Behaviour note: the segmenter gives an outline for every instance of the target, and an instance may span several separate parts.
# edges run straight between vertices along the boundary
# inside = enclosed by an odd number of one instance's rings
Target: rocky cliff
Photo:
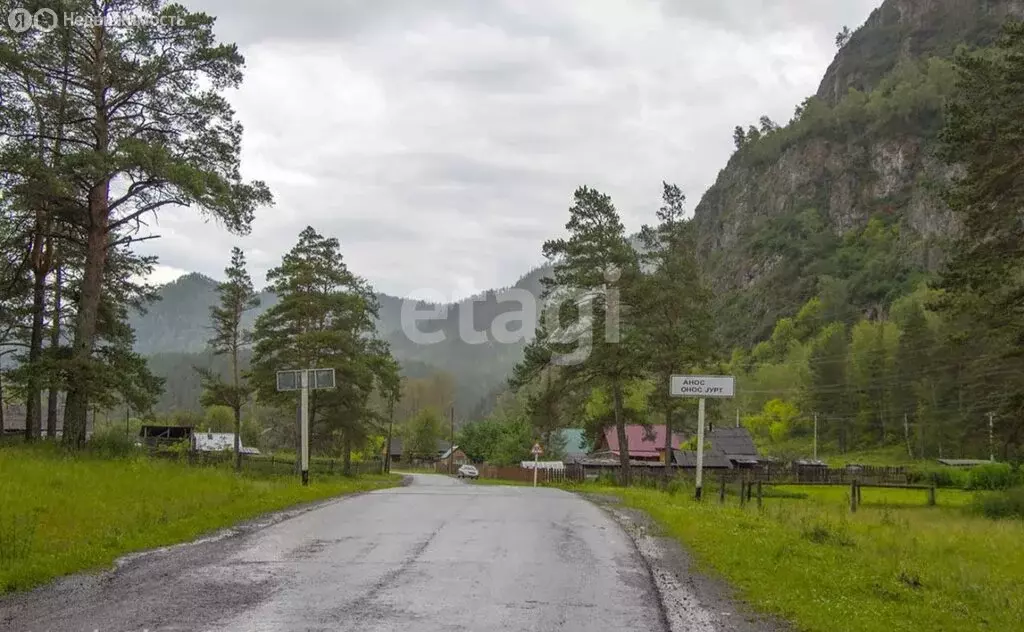
[[[778,317],[788,315],[814,294],[821,268],[840,278],[847,272],[836,266],[815,266],[813,258],[795,256],[770,238],[774,234],[792,241],[811,240],[813,235],[799,235],[800,217],[814,216],[811,231],[824,231],[838,242],[863,230],[874,217],[898,230],[901,263],[920,272],[936,271],[943,262],[943,243],[957,228],[939,193],[952,171],[936,155],[937,136],[942,126],[944,100],[955,90],[955,72],[947,60],[959,44],[984,45],[994,40],[1007,16],[1024,17],[1024,0],[887,0],[845,44],[827,71],[817,94],[805,102],[788,125],[744,142],[695,209],[701,258],[712,278],[727,327],[723,333],[732,343],[749,342],[765,337]]]

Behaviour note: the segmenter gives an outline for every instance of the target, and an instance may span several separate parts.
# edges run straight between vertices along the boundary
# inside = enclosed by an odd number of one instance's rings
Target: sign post
[[[539,455],[543,453],[543,450],[539,443],[535,443],[531,451],[534,457],[533,480],[533,487],[537,487],[538,467],[538,461]]]
[[[698,428],[696,458],[695,497],[698,502],[702,496],[702,480],[705,420],[705,399],[709,397],[716,398],[734,398],[735,380],[733,376],[695,376],[673,375],[670,380],[670,397],[699,397],[698,414]]]
[[[284,391],[300,390],[300,460],[301,480],[303,485],[307,487],[309,480],[309,403],[308,394],[309,390],[322,390],[335,388],[335,369],[322,369],[286,370],[277,372],[277,391]]]

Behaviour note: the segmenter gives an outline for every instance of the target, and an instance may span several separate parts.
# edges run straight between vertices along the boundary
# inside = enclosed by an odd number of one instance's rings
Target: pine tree
[[[640,237],[644,250],[641,260],[645,271],[631,293],[636,316],[637,344],[641,347],[644,366],[654,377],[658,387],[654,391],[655,406],[663,412],[666,428],[664,451],[668,460],[663,471],[667,483],[671,460],[673,421],[679,401],[668,395],[668,385],[672,374],[697,370],[712,358],[714,347],[712,333],[714,325],[710,310],[711,292],[704,282],[696,257],[692,226],[686,221],[684,209],[685,197],[678,186],[663,183],[663,205],[657,213],[659,225],[643,227]]]
[[[229,355],[231,375],[228,383],[209,369],[199,369],[204,388],[202,402],[204,406],[220,405],[230,407],[234,417],[234,446],[236,471],[241,471],[241,410],[253,390],[244,381],[240,373],[239,353],[251,343],[252,335],[242,324],[245,313],[259,307],[260,301],[246,267],[245,255],[239,247],[233,247],[230,264],[225,270],[225,280],[218,285],[219,304],[211,306],[211,322],[213,333],[208,345],[215,355]]]
[[[935,304],[948,322],[962,323],[962,329],[953,333],[952,348],[982,344],[985,350],[957,363],[958,383],[974,392],[974,409],[958,401],[955,406],[962,423],[978,424],[988,412],[998,412],[996,430],[1008,445],[1024,443],[1024,378],[1024,324],[1018,316],[1024,308],[1024,228],[1020,220],[1020,210],[1024,204],[1024,180],[1022,176],[1021,151],[1024,140],[1024,22],[1010,21],[993,49],[976,53],[962,52],[955,59],[959,77],[957,95],[949,105],[941,139],[944,158],[962,171],[944,197],[963,227],[940,285],[945,293]]]
[[[620,447],[621,482],[627,486],[630,482],[630,466],[623,405],[623,387],[629,381],[643,372],[633,340],[632,308],[624,300],[638,273],[637,255],[625,235],[625,229],[609,196],[585,186],[576,189],[567,227],[569,238],[547,241],[543,247],[543,254],[554,263],[553,277],[545,280],[545,299],[558,301],[563,317],[568,312],[583,313],[572,325],[564,326],[548,339],[549,347],[555,354],[551,361],[561,364],[565,379],[577,385],[605,386],[612,392],[614,416]],[[559,292],[568,292],[570,301],[565,301]]]
[[[0,77],[23,79],[0,87],[5,94],[4,111],[0,113],[0,170],[17,174],[27,211],[41,210],[65,226],[85,245],[75,313],[63,441],[74,448],[84,443],[87,410],[94,394],[89,387],[101,380],[97,344],[108,259],[112,244],[130,246],[135,239],[122,230],[136,227],[151,214],[169,205],[192,207],[223,222],[230,231],[247,232],[255,208],[272,200],[263,182],[243,183],[239,172],[241,128],[222,92],[241,83],[243,59],[235,46],[218,44],[212,34],[213,18],[161,0],[66,0],[61,10],[83,16],[81,21],[59,21],[57,30],[39,38],[31,30],[0,45]],[[31,102],[47,110],[42,124],[33,124],[23,115]],[[122,19],[139,13],[160,15],[159,21],[135,22]],[[92,26],[122,21],[114,27]]]
[[[364,280],[352,274],[343,261],[338,240],[321,236],[310,226],[300,233],[298,243],[284,256],[281,264],[266,275],[279,301],[257,318],[254,333],[254,351],[250,376],[261,401],[281,404],[293,401],[294,394],[276,391],[276,372],[280,370],[300,370],[314,368],[335,368],[337,388],[330,390],[310,391],[309,422],[312,437],[322,449],[328,449],[339,435],[346,462],[353,447],[365,441],[369,431],[381,418],[370,408],[370,395],[376,390],[394,388],[396,370],[386,343],[376,339],[377,300],[372,290]]]

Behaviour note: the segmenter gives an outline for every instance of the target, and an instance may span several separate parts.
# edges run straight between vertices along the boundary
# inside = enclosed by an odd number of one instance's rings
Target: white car
[[[479,474],[477,469],[473,465],[465,464],[460,466],[457,472],[457,478],[469,478],[474,479],[478,478]]]

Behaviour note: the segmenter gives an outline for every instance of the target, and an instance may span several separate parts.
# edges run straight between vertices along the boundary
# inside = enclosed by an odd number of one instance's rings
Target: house
[[[626,432],[629,456],[630,460],[649,462],[666,462],[664,451],[666,428],[663,424],[646,427],[642,425],[627,425]],[[611,426],[605,430],[594,452],[593,456],[604,454],[609,454],[614,457],[618,457],[620,453],[617,429]],[[673,433],[671,445],[673,450],[678,450],[680,446],[685,440],[685,436],[680,433]]]
[[[24,402],[2,401],[3,429],[2,434],[24,434],[26,410]],[[58,393],[56,409],[56,428],[57,436],[61,436],[63,431],[65,392]],[[48,413],[48,394],[44,389],[41,399],[41,411],[40,416],[42,429],[40,433],[41,437],[46,434],[46,428]],[[92,436],[96,418],[96,410],[89,410],[86,419],[86,437],[88,438]]]
[[[703,456],[702,469],[725,470],[733,469],[733,462],[724,454],[714,450],[710,451],[706,451]],[[689,451],[673,450],[673,463],[677,468],[692,469],[696,469],[697,461],[697,451]]]
[[[393,463],[399,463],[403,462],[403,457],[404,453],[403,446],[403,440],[397,437],[393,437],[390,443],[390,461]],[[434,461],[438,460],[444,455],[446,459],[446,453],[452,444],[448,441],[439,439],[437,442],[436,452],[433,458],[428,460]]]
[[[460,466],[471,462],[470,461],[465,453],[460,449],[458,445],[455,445],[452,449],[446,450],[439,458],[440,462],[445,463],[451,458],[453,465]],[[454,449],[454,454],[451,453]]]
[[[734,468],[753,468],[772,461],[770,457],[764,457],[759,454],[750,432],[746,428],[738,427],[712,427],[706,436],[706,440],[710,445],[710,450],[718,454],[724,455],[731,463]]]

